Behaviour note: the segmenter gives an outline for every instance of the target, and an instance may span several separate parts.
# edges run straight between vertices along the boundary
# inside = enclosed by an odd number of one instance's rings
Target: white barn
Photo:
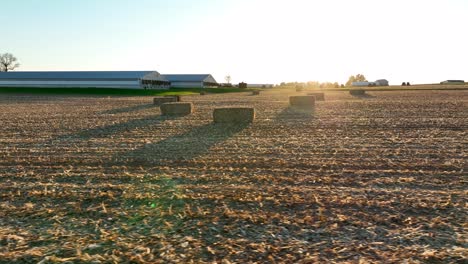
[[[375,82],[377,86],[389,86],[389,81],[385,79],[378,79],[380,80],[376,80]]]
[[[465,84],[465,81],[463,80],[447,80],[445,81],[439,83],[441,84]]]
[[[168,89],[171,83],[163,77],[156,71],[51,71],[47,72],[43,71],[39,72],[0,72],[0,87],[47,87],[92,88],[116,88],[139,89]]]
[[[211,74],[165,74],[161,76],[166,79],[171,83],[171,87],[178,88],[198,88],[217,87],[218,83]]]
[[[357,87],[366,87],[376,85],[375,82],[361,81],[357,82],[352,82],[352,86]]]

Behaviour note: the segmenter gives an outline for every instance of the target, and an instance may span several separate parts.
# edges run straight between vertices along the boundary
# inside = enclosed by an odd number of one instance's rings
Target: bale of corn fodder
[[[178,102],[182,101],[181,98],[183,98],[179,95],[169,95],[164,97],[175,97],[176,98],[176,102]]]
[[[252,95],[260,95],[260,91],[256,90],[254,91],[252,91]]]
[[[290,105],[291,107],[299,109],[308,110],[313,110],[315,106],[315,100],[316,100],[315,96],[309,95],[305,96],[293,96],[289,97]]]
[[[229,108],[220,108],[214,109],[213,114],[213,119],[215,123],[250,123],[254,121],[255,117],[255,110],[254,108],[244,107],[233,107]]]
[[[315,96],[316,101],[323,101],[325,100],[324,93],[320,93],[318,92],[316,93],[308,93],[308,95]]]
[[[349,91],[351,95],[355,95],[360,96],[358,95],[363,95],[367,92],[364,90],[351,90]]]
[[[158,96],[153,99],[153,104],[156,105],[161,105],[165,103],[176,102],[178,102],[180,100],[179,96]]]
[[[168,103],[165,103],[160,106],[161,111],[162,115],[188,115],[192,113],[193,111],[193,104],[190,102],[172,102]]]

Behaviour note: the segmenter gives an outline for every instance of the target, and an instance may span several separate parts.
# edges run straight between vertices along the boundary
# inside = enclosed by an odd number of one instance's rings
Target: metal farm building
[[[161,76],[166,79],[171,83],[171,87],[178,88],[199,88],[216,87],[219,85],[211,74],[165,74]]]
[[[49,87],[104,88],[116,88],[139,89],[166,89],[170,87],[170,82],[163,77],[156,71],[52,71],[48,72],[0,72],[0,87]]]

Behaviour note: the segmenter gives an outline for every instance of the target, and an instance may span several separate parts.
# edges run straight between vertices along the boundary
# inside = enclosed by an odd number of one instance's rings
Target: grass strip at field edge
[[[225,88],[179,88],[164,90],[123,89],[113,88],[60,88],[62,87],[54,88],[37,88],[15,87],[0,87],[0,94],[33,94],[56,95],[111,95],[134,96],[146,96],[169,95],[183,95],[198,94],[201,92],[212,93],[217,94],[222,93],[245,92],[249,92],[253,89]]]

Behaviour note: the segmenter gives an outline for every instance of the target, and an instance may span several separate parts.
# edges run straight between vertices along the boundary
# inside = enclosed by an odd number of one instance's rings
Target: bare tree
[[[231,83],[231,79],[232,79],[230,75],[226,75],[228,76],[225,76],[225,80],[229,85]]]
[[[9,53],[3,53],[5,54],[0,54],[0,71],[3,72],[7,72],[16,68],[20,66],[20,65],[21,64],[17,63],[17,59],[13,54]]]
[[[346,86],[351,86],[353,82],[367,82],[367,81],[366,77],[362,74],[358,74],[355,76],[350,76],[346,84]]]

